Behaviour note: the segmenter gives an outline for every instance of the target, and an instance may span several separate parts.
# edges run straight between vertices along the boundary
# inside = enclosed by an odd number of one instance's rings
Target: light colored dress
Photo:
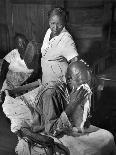
[[[24,60],[20,58],[20,53],[19,55],[18,49],[15,49],[13,50],[4,57],[4,61],[5,59],[9,64],[8,72],[6,76],[6,79],[3,84],[2,89],[3,90],[8,89],[12,89],[19,86],[32,74],[33,70],[34,69],[28,69],[26,65]]]
[[[67,61],[71,60],[73,58],[78,55],[75,45],[75,44],[71,36],[68,31],[64,28],[58,36],[56,36],[50,40],[51,29],[49,28],[44,38],[43,44],[41,50],[42,56],[41,63],[43,75],[42,76],[42,82],[45,83],[51,81],[57,81],[59,79],[65,81],[65,75],[67,68],[68,64]],[[61,57],[65,58],[65,61],[61,62],[57,59],[59,59],[59,57]]]

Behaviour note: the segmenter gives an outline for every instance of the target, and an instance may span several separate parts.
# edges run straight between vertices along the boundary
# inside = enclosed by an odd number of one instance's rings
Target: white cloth
[[[12,70],[14,72],[21,72],[28,73],[32,73],[33,70],[32,69],[28,69],[23,59],[20,58],[20,53],[19,55],[18,49],[15,49],[13,50],[4,57],[4,61],[5,59],[10,65],[9,66],[9,70]]]
[[[35,105],[33,105],[33,104],[35,100],[35,98],[38,92],[38,88],[39,90],[41,86],[27,93],[22,96],[16,97],[15,99],[11,97],[8,95],[6,96],[3,104],[2,105],[3,110],[5,114],[11,121],[11,131],[14,132],[18,131],[21,128],[22,124],[26,122],[29,126],[30,125],[32,120],[33,120],[33,117],[31,112],[29,108],[26,104],[27,101],[32,107],[35,107]]]
[[[114,142],[114,138],[112,134],[110,132],[103,129],[98,129],[97,131],[93,132],[77,137],[67,136],[68,135],[63,136],[60,140],[64,145],[64,146],[68,147],[70,151],[70,155],[116,155],[116,147]],[[90,126],[91,129],[94,126]]]
[[[15,152],[19,155],[30,155],[30,151],[28,145],[28,143],[24,140],[19,138],[19,142],[15,149]]]
[[[24,60],[23,59],[22,60],[18,51],[18,49],[15,49],[13,50],[4,57],[4,61],[5,59],[9,64],[9,68],[8,68],[9,70],[7,74],[7,77],[5,78],[9,78],[10,76],[10,80],[13,86],[15,86],[15,83],[17,87],[18,85],[19,87],[18,82],[21,83],[21,80],[23,82],[30,76],[33,71],[33,69],[28,69],[26,65]],[[8,82],[9,79],[6,79],[3,84],[1,91],[4,91],[6,89],[11,89],[7,82]],[[14,84],[13,82],[14,80]]]
[[[67,68],[68,65],[67,62],[68,61],[77,56],[79,56],[78,55],[75,44],[71,36],[68,31],[64,28],[63,29],[59,35],[57,36],[56,36],[50,40],[49,41],[51,32],[50,28],[46,33],[41,50],[42,56],[41,63],[43,75],[42,76],[42,82],[45,83],[49,82],[50,81],[56,81],[58,79],[65,80],[65,75]],[[65,60],[64,62],[61,62],[57,59],[61,59],[58,57],[62,57],[66,59]]]
[[[77,137],[69,136],[65,135],[61,138],[59,140],[55,138],[54,137],[54,141],[64,145],[65,147],[69,149],[70,153],[70,155],[116,155],[116,147],[114,142],[114,138],[112,134],[108,131],[103,129],[98,129],[97,131],[90,133]],[[44,155],[45,153],[43,149],[38,145],[38,146],[31,147],[31,153],[29,152],[29,148],[25,141],[24,141],[20,139],[18,144],[16,148],[16,153],[17,151],[18,155]],[[92,125],[91,128],[93,127]],[[63,153],[62,155],[64,155]]]
[[[83,132],[84,130],[84,125],[88,116],[89,113],[90,115],[91,101],[91,97],[92,93],[90,88],[88,84],[86,83],[87,84],[83,84],[79,87],[83,87],[86,91],[87,89],[88,94],[85,100],[83,101],[85,102],[84,105],[84,109],[82,122],[80,126],[81,131]],[[79,88],[78,87],[78,89],[79,89]]]

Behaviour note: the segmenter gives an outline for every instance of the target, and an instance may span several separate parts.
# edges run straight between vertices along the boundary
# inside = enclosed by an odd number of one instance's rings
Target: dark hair
[[[14,46],[13,44],[14,48],[17,48],[18,47],[18,43],[19,39],[21,39],[24,46],[27,46],[28,42],[29,42],[25,35],[24,35],[20,33],[15,33],[15,35],[13,39],[13,42]]]
[[[65,12],[64,8],[60,7],[57,7],[53,9],[48,12],[48,18],[50,19],[52,16],[57,15],[61,18],[64,23],[66,23],[67,19],[66,10]]]
[[[23,39],[27,44],[28,42],[28,40],[25,35],[24,35],[20,33],[15,33],[14,39],[14,43],[16,43],[18,38],[19,38]]]

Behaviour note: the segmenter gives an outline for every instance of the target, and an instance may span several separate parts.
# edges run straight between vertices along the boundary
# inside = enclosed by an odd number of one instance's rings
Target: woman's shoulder
[[[72,36],[65,27],[62,32],[63,36],[62,39],[65,41],[69,40],[73,40]]]
[[[12,53],[17,54],[18,54],[18,49],[14,49],[10,51],[7,55],[10,54],[14,54]]]
[[[8,59],[11,58],[9,59],[17,57],[19,54],[17,49],[14,49],[10,51],[4,58],[4,59]]]
[[[46,32],[45,36],[50,36],[51,33],[51,29],[49,27]]]
[[[51,31],[50,27],[46,32],[43,40],[43,45],[47,43],[49,40],[51,32]],[[42,47],[43,47],[43,46],[42,45]]]

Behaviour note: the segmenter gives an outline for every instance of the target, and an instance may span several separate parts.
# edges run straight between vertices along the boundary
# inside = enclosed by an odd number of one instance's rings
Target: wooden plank
[[[98,24],[102,24],[102,22],[104,14],[104,8],[95,8],[94,10],[88,9],[84,8],[86,9],[78,9],[78,8],[74,10],[70,9],[68,10],[69,12],[69,19],[70,23],[74,24],[78,23],[76,24],[90,24],[94,25]]]
[[[6,1],[0,0],[0,23],[5,23],[6,25],[6,9],[5,2]]]
[[[102,26],[98,25],[95,26],[94,24],[94,26],[90,24],[80,25],[71,24],[71,28],[72,32],[75,32],[75,36],[77,36],[79,38],[102,38],[103,36],[102,30]]]
[[[68,8],[73,8],[71,9],[77,8],[81,8],[79,9],[86,8],[92,9],[96,8],[100,8],[104,6],[104,4],[112,2],[109,0],[104,0],[106,1],[98,0],[65,0],[65,6]]]

